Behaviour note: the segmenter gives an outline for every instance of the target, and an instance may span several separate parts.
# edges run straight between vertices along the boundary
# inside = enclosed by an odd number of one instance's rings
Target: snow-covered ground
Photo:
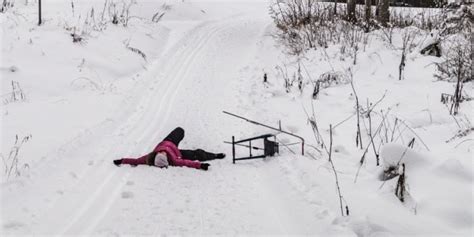
[[[378,37],[371,38],[367,48],[359,52],[357,65],[353,67],[354,83],[361,104],[374,103],[386,94],[376,109],[378,114],[391,110],[386,122],[402,121],[407,124],[396,141],[381,148],[382,165],[403,156],[407,166],[408,202],[402,204],[394,194],[397,178],[383,183],[377,178],[382,168],[375,166],[375,158],[370,149],[355,183],[363,150],[355,147],[355,118],[343,123],[334,128],[333,157],[343,196],[350,210],[350,216],[341,216],[333,172],[326,155],[306,146],[307,156],[298,155],[299,147],[281,148],[281,154],[275,157],[232,164],[230,146],[222,141],[267,133],[272,131],[223,114],[224,110],[275,126],[281,121],[283,129],[302,135],[309,145],[316,144],[305,110],[312,114],[313,109],[325,142],[329,143],[329,124],[336,125],[354,113],[355,100],[350,83],[323,89],[316,100],[311,101],[312,85],[306,84],[303,94],[296,90],[285,92],[280,68],[286,66],[293,70],[295,65],[271,37],[275,30],[266,1],[139,1],[129,9],[133,16],[126,27],[109,23],[99,30],[88,29],[84,23],[93,8],[97,23],[103,8],[103,1],[75,2],[73,12],[70,1],[44,1],[44,25],[37,27],[36,4],[16,3],[15,7],[0,15],[1,31],[1,154],[8,169],[10,152],[18,147],[18,166],[14,166],[10,175],[2,170],[0,231],[1,235],[63,235],[70,234],[93,235],[248,235],[267,234],[337,236],[396,236],[411,235],[434,236],[473,236],[473,193],[472,133],[462,139],[445,142],[456,134],[458,126],[439,99],[442,92],[453,93],[453,83],[435,81],[433,75],[438,58],[409,53],[404,80],[398,81],[398,73],[400,34],[395,33],[393,47]],[[227,159],[212,161],[210,171],[173,167],[162,169],[145,166],[113,166],[112,159],[146,154],[177,125],[187,130],[181,146],[227,153]],[[327,71],[344,71],[353,62],[338,55],[337,47],[323,51],[310,52],[304,62],[305,74],[315,78]],[[457,119],[464,122],[474,117],[472,102],[465,102],[460,109],[466,116]],[[12,98],[12,81],[19,84],[25,97],[15,102]],[[77,33],[87,32],[82,42],[72,43],[74,25]],[[151,22],[156,12],[166,12],[160,22]],[[369,143],[365,123],[362,127],[364,147]],[[412,137],[416,137],[414,149],[405,148]],[[20,140],[29,135],[28,141],[15,145],[15,136]],[[374,116],[373,129],[380,123],[380,116]],[[472,84],[465,84],[465,91],[472,94]],[[281,142],[294,142],[290,138],[280,135]],[[247,149],[237,149],[239,155],[246,155]],[[262,83],[264,73],[268,74],[268,83]]]

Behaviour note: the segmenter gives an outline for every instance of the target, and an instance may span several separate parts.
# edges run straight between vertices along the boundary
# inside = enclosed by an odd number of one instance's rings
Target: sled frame
[[[234,165],[236,161],[242,160],[246,160],[264,158],[268,156],[274,156],[276,152],[277,153],[279,154],[279,145],[277,141],[276,143],[276,136],[272,134],[267,134],[259,136],[236,141],[234,136],[232,136],[232,149],[233,163]],[[249,148],[249,156],[247,157],[239,157],[237,158],[235,154],[235,148],[236,144],[238,146],[244,146]],[[260,148],[252,146],[252,141],[259,140],[259,139],[263,139],[264,144],[264,148]],[[252,149],[261,150],[265,151],[263,155],[257,155],[255,157],[252,153]],[[273,137],[273,141],[268,139],[272,137]],[[248,145],[241,144],[243,143],[247,143],[248,141]]]

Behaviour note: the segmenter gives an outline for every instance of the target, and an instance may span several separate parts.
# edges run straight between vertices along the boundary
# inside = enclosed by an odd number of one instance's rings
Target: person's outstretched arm
[[[150,152],[149,154],[147,154],[138,158],[122,158],[120,164],[127,164],[135,166],[138,165],[143,165],[148,164],[147,161],[148,161],[151,154]]]

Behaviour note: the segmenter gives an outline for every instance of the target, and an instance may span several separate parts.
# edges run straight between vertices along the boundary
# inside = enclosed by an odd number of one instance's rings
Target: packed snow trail
[[[163,56],[140,77],[150,79],[136,88],[130,100],[116,116],[100,123],[81,139],[71,141],[75,144],[65,149],[64,153],[54,158],[48,158],[32,175],[36,178],[29,183],[25,183],[23,188],[11,189],[12,193],[3,197],[7,213],[13,213],[6,225],[8,234],[23,234],[159,234],[314,234],[321,231],[317,221],[324,221],[315,214],[322,210],[318,205],[308,205],[302,197],[280,174],[278,165],[260,161],[232,165],[228,146],[221,143],[234,135],[242,137],[252,135],[252,127],[224,117],[221,111],[228,108],[240,113],[247,113],[247,109],[240,98],[247,85],[240,80],[240,70],[249,64],[255,55],[257,43],[264,35],[265,29],[272,22],[266,17],[247,16],[240,14],[221,19],[199,23],[186,33],[175,43],[171,42]],[[181,126],[187,131],[181,146],[187,148],[201,148],[212,151],[227,152],[228,158],[212,162],[210,171],[181,168],[158,169],[153,167],[141,166],[134,168],[128,166],[114,167],[111,160],[126,156],[137,156],[147,152],[176,126]],[[22,208],[23,212],[15,212],[16,208]],[[28,223],[17,221],[30,219]]]

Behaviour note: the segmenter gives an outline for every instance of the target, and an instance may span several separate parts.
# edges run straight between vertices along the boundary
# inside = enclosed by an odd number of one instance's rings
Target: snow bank
[[[380,157],[382,161],[382,165],[385,169],[391,166],[397,166],[403,163],[405,164],[407,170],[412,171],[416,171],[422,169],[430,164],[429,159],[424,157],[411,149],[407,146],[403,146],[399,144],[393,143],[388,143],[390,144],[385,144],[382,148],[380,153]]]

